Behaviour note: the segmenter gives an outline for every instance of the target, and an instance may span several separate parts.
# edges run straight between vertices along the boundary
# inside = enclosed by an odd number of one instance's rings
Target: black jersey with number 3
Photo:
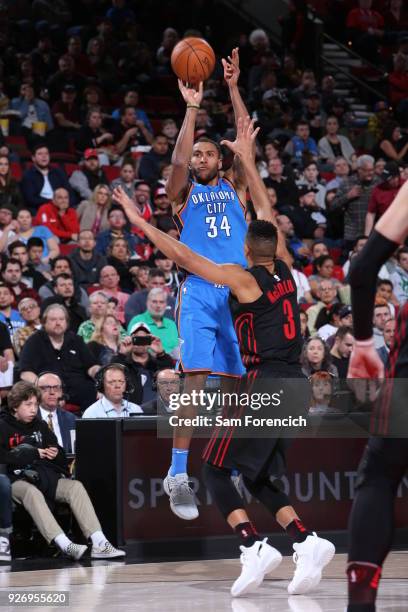
[[[289,268],[282,260],[276,259],[274,274],[269,272],[264,266],[255,266],[248,270],[256,280],[263,293],[257,300],[251,303],[239,303],[235,297],[230,294],[230,307],[239,344],[243,362],[248,370],[256,368],[265,363],[281,366],[299,364],[302,342],[300,330],[300,320],[296,285]]]

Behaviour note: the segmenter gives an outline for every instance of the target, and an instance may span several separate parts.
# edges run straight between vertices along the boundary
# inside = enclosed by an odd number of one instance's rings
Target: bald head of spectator
[[[102,289],[106,289],[110,291],[117,291],[119,288],[120,277],[117,271],[113,266],[108,265],[101,268],[99,279],[99,282]]]

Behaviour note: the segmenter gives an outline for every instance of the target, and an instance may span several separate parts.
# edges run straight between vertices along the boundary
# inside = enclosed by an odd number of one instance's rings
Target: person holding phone
[[[127,366],[129,380],[133,389],[128,395],[128,400],[139,405],[155,398],[155,392],[153,389],[153,381],[155,373],[159,370],[167,368],[174,369],[174,361],[170,355],[164,351],[163,345],[160,339],[152,334],[152,330],[148,324],[138,321],[129,326],[129,335],[121,343],[118,354],[112,357],[111,363],[118,363]]]

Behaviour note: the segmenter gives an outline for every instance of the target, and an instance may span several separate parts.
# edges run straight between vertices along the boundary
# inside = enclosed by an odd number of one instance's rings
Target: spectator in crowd
[[[46,204],[41,205],[33,222],[38,225],[44,225],[56,236],[64,243],[77,240],[80,227],[78,217],[75,209],[69,207],[69,191],[64,188],[59,188],[55,190],[53,200]]]
[[[166,353],[171,354],[176,354],[176,349],[178,349],[178,334],[176,325],[172,320],[164,316],[166,311],[168,294],[163,288],[154,288],[149,291],[147,298],[145,312],[132,318],[128,326],[128,332],[130,333],[136,323],[142,322],[147,324],[153,334],[161,340]]]
[[[125,229],[127,221],[122,209],[116,206],[112,206],[108,211],[107,215],[108,225],[108,229],[98,232],[96,240],[96,250],[103,255],[106,254],[110,242],[115,238],[124,238],[128,244],[131,252],[133,254],[139,241],[139,239]]]
[[[385,300],[389,306],[390,312],[392,318],[396,318],[397,312],[397,308],[399,307],[399,303],[395,296],[393,292],[393,282],[387,279],[378,278],[377,282],[376,293],[376,298],[379,298]]]
[[[316,334],[330,346],[330,342],[327,341],[335,334],[341,323],[340,320],[340,314],[344,308],[348,308],[339,303],[335,303],[329,308],[325,308],[321,309],[316,319],[315,326],[317,331]]]
[[[59,274],[67,274],[73,277],[73,270],[71,260],[66,256],[60,256],[50,261],[51,268],[50,272],[51,276],[51,280],[46,283],[40,288],[39,293],[42,300],[44,300],[55,295],[54,290],[54,285],[53,281]],[[78,285],[75,285],[75,297],[78,303],[86,309],[88,308],[89,298],[87,293],[84,288]]]
[[[64,389],[62,379],[56,374],[50,372],[46,372],[37,378],[36,385],[40,391],[41,395],[39,410],[38,414],[46,423],[57,439],[58,445],[64,449],[65,453],[71,454],[75,450],[72,445],[71,434],[76,428],[76,416],[63,408],[64,402]]]
[[[310,337],[310,333],[308,327],[308,318],[307,311],[300,310],[300,322],[301,334],[303,341],[305,341]]]
[[[297,185],[303,186],[304,185],[311,189],[312,189],[316,192],[315,200],[317,204],[321,209],[325,208],[326,189],[318,180],[319,171],[316,162],[309,162],[304,165],[303,174]]]
[[[317,371],[312,374],[310,378],[312,396],[311,401],[311,405],[309,411],[309,415],[323,415],[331,412],[331,404],[333,393],[333,376],[329,373],[325,371]]]
[[[59,274],[53,279],[54,291],[54,295],[44,300],[42,304],[42,311],[44,312],[49,305],[56,303],[64,305],[67,310],[69,317],[69,330],[76,333],[81,323],[87,319],[87,315],[85,309],[76,301],[74,283],[72,276],[68,274]]]
[[[349,362],[354,343],[353,331],[351,327],[341,325],[337,330],[334,337],[334,344],[330,352],[333,365],[335,366],[341,379],[346,379],[347,377]]]
[[[95,399],[96,394],[94,383],[92,379],[100,368],[93,358],[82,339],[73,332],[68,331],[69,320],[66,308],[60,304],[52,304],[44,310],[41,321],[43,328],[28,338],[20,354],[19,366],[21,379],[30,382],[34,383],[41,372],[52,371],[63,379],[71,403],[79,405],[83,412]]]
[[[69,184],[81,201],[91,199],[95,189],[100,186],[106,186],[107,190],[108,181],[104,172],[100,166],[97,149],[92,148],[87,148],[84,152],[81,167],[80,169],[73,172],[69,180]]]
[[[157,227],[163,231],[165,231],[163,223],[167,223],[171,218],[172,220],[171,204],[164,186],[160,186],[155,189],[153,199],[153,212],[152,217],[150,222]]]
[[[139,107],[139,94],[138,90],[134,87],[130,87],[125,93],[123,101],[123,107],[129,107],[134,108],[137,120],[142,121],[148,131],[149,130],[153,135],[153,130],[147,114],[144,110]],[[120,108],[113,110],[112,115],[113,119],[120,120],[121,113],[121,109]]]
[[[33,219],[30,210],[23,208],[18,211],[16,220],[18,225],[16,236],[10,242],[14,240],[18,240],[26,244],[32,238],[41,238],[43,245],[42,263],[46,263],[59,255],[60,251],[57,238],[48,227],[39,224],[33,227]]]
[[[120,172],[120,176],[112,182],[110,186],[111,190],[118,186],[121,186],[127,195],[132,199],[134,198],[137,177],[136,172],[135,165],[134,161],[130,158],[125,158],[121,165]]]
[[[70,55],[66,54],[59,58],[58,63],[58,69],[48,80],[48,87],[51,101],[56,102],[61,95],[61,93],[67,85],[77,92],[82,93],[85,83],[84,77],[75,71],[75,64],[73,59]]]
[[[153,258],[155,267],[163,271],[165,275],[165,285],[170,295],[176,295],[179,286],[181,281],[179,273],[175,268],[174,262],[167,257],[166,255],[159,251],[154,254]]]
[[[378,297],[375,302],[373,320],[373,335],[375,347],[377,349],[381,348],[384,344],[384,339],[383,334],[385,325],[387,321],[391,318],[390,309],[386,301]]]
[[[82,323],[77,331],[78,335],[82,337],[85,343],[89,343],[98,323],[102,321],[107,314],[108,302],[108,297],[101,291],[94,291],[89,298],[89,308],[90,318]]]
[[[336,192],[342,183],[345,178],[349,176],[350,171],[350,167],[344,157],[339,157],[334,160],[333,172],[334,170],[335,177],[328,182],[326,186],[326,205],[331,202]],[[331,192],[332,196],[328,196]]]
[[[151,270],[150,266],[138,263],[140,264],[136,266],[133,274],[132,275],[135,286],[135,289],[140,291],[148,288],[149,280],[149,273]],[[128,305],[129,301],[128,301],[125,310],[125,312]],[[137,293],[132,294],[136,295]]]
[[[22,298],[30,297],[39,302],[39,296],[36,290],[28,287],[22,280],[22,264],[18,259],[10,258],[3,269],[2,274],[2,281],[7,284],[15,298],[11,306],[15,309]]]
[[[313,274],[308,278],[311,289],[313,295],[317,297],[317,293],[319,284],[322,280],[329,279],[333,282],[337,291],[343,284],[333,275],[334,269],[334,262],[333,258],[329,255],[322,255],[313,260]]]
[[[310,130],[310,135],[316,142],[321,138],[323,131],[323,127],[326,122],[326,112],[322,109],[320,95],[317,91],[309,91],[304,98],[304,104],[303,119],[308,123]]]
[[[313,373],[322,371],[327,372],[333,376],[338,376],[337,369],[333,366],[329,349],[323,340],[317,336],[312,336],[304,343],[300,360],[302,367],[302,371],[305,376],[310,377]]]
[[[384,157],[386,161],[404,162],[404,163],[408,162],[408,138],[402,135],[400,125],[394,122],[390,122],[384,127],[378,147],[378,156]]]
[[[285,208],[285,212],[291,220],[294,226],[296,235],[301,239],[317,239],[325,237],[327,223],[327,219],[323,211],[319,206],[316,200],[316,196],[317,190],[306,185],[299,185],[298,191],[299,206],[292,206]]]
[[[390,279],[393,284],[394,294],[401,307],[408,301],[408,247],[403,246],[397,251],[397,266],[394,273],[391,275]]]
[[[50,264],[42,262],[44,250],[44,244],[43,240],[39,238],[34,237],[27,240],[27,251],[29,264],[35,272],[42,274],[46,281],[51,279],[50,270]]]
[[[406,125],[407,113],[407,105],[406,101],[408,96],[408,57],[402,53],[396,53],[393,59],[393,71],[388,75],[389,91],[389,98],[392,105],[396,110],[396,116],[400,119],[401,123]]]
[[[25,325],[16,329],[14,336],[14,350],[17,356],[19,355],[27,339],[34,333],[41,328],[40,315],[40,307],[37,301],[32,298],[28,297],[21,300],[18,305],[18,310],[25,323]]]
[[[167,139],[170,148],[173,149],[176,143],[177,138],[179,130],[176,121],[173,119],[169,118],[163,120],[161,124],[161,133],[165,135]]]
[[[287,155],[291,156],[298,165],[303,166],[305,162],[317,161],[319,156],[319,151],[315,140],[310,135],[310,127],[307,121],[299,121],[296,126],[295,136],[292,137],[286,145],[284,150]]]
[[[167,27],[164,31],[162,40],[159,48],[156,53],[156,59],[159,66],[159,70],[164,73],[171,74],[171,67],[170,63],[172,51],[179,40],[179,36],[177,31],[171,27]]]
[[[88,150],[96,154],[100,164],[105,165],[109,165],[112,152],[111,144],[114,137],[109,131],[103,129],[103,115],[100,106],[93,105],[87,110],[85,122],[78,131],[76,135],[75,142],[78,153],[82,155],[85,161],[87,159],[86,154]],[[102,176],[98,182],[106,183],[105,175],[99,170]],[[84,197],[88,199],[89,195]],[[93,173],[97,170],[93,169]]]
[[[161,166],[170,163],[171,155],[167,138],[164,134],[160,134],[155,136],[152,143],[152,149],[142,157],[139,168],[139,174],[140,178],[149,182],[152,184],[158,180],[160,176],[160,170]]]
[[[16,212],[23,204],[23,200],[19,183],[12,177],[10,163],[8,156],[0,155],[0,207],[7,206],[12,207],[10,210],[14,209]]]
[[[343,272],[345,277],[347,277],[350,267],[350,263],[352,258],[361,252],[368,239],[368,237],[364,234],[357,237],[355,243],[352,250],[349,254],[349,257],[343,266]]]
[[[64,449],[59,446],[56,436],[38,414],[38,409],[41,396],[40,391],[32,384],[22,381],[15,384],[8,396],[8,408],[2,415],[0,422],[1,453],[12,483],[12,494],[14,501],[23,505],[33,519],[36,526],[48,543],[54,542],[64,555],[73,560],[79,560],[87,550],[87,546],[73,543],[58,524],[49,507],[56,501],[68,503],[85,537],[92,540],[91,558],[110,558],[126,556],[124,551],[117,550],[110,544],[103,533],[88,495],[80,482],[69,478],[68,466]],[[23,471],[29,468],[39,476],[33,482],[27,480]],[[21,444],[25,445],[20,449]]]
[[[321,281],[318,285],[317,294],[319,301],[308,309],[308,325],[310,333],[313,334],[316,332],[316,322],[318,314],[323,308],[327,309],[337,302],[337,293],[336,286],[332,279],[326,279]]]
[[[40,142],[33,149],[32,158],[33,166],[24,171],[21,183],[21,188],[25,202],[34,215],[41,205],[52,200],[56,189],[63,188],[69,191],[69,185],[67,177],[61,170],[50,166],[50,156],[48,147],[44,144]]]
[[[129,294],[122,292],[119,287],[120,278],[118,273],[114,267],[110,265],[106,265],[100,270],[99,281],[99,288],[109,297],[114,297],[118,302],[116,316],[123,325],[125,322],[125,307],[126,303],[129,298]]]
[[[11,259],[16,259],[21,262],[22,270],[22,280],[27,287],[32,288],[37,292],[40,287],[46,282],[46,278],[32,266],[29,260],[28,250],[26,244],[17,240],[10,244],[9,249],[9,254]]]
[[[384,326],[383,333],[384,345],[377,349],[377,352],[383,363],[385,368],[388,366],[390,350],[394,340],[395,334],[396,324],[396,320],[393,318],[389,318],[386,322]]]
[[[118,363],[113,363],[104,367],[97,376],[97,389],[102,396],[84,412],[83,418],[111,418],[126,417],[137,414],[142,414],[142,408],[138,405],[128,400],[127,397],[130,386],[127,374],[126,366]]]
[[[127,326],[134,316],[144,313],[147,307],[147,297],[150,290],[154,288],[165,288],[166,284],[166,280],[164,272],[158,269],[151,269],[148,274],[148,279],[147,288],[140,290],[136,290],[129,298],[125,307],[125,317]],[[173,296],[168,296],[167,308],[165,313],[166,317],[175,320],[175,300]]]
[[[108,256],[107,263],[115,268],[120,277],[120,286],[123,291],[130,294],[134,291],[135,287],[132,274],[135,272],[136,268],[134,265],[134,261],[131,260],[131,253],[127,242],[122,238],[116,238],[111,241],[107,254]]]
[[[78,247],[73,250],[68,256],[71,264],[73,275],[77,284],[85,289],[92,285],[97,283],[99,279],[101,269],[106,265],[106,257],[96,251],[96,242],[94,234],[91,229],[84,229],[79,232],[78,243]]]
[[[134,197],[135,202],[139,209],[140,214],[146,221],[150,222],[152,215],[152,210],[150,204],[151,188],[148,182],[141,180],[139,180],[136,186]],[[142,233],[135,230],[135,233],[139,234],[143,237]]]
[[[167,367],[166,369],[158,370],[155,376],[155,380],[157,388],[157,397],[154,399],[142,404],[142,409],[144,414],[153,415],[167,414],[172,412],[170,405],[170,399],[173,394],[180,394],[180,373]]]
[[[272,187],[275,191],[277,198],[277,206],[278,210],[283,212],[284,207],[295,205],[298,203],[298,189],[293,179],[283,175],[283,164],[280,158],[270,159],[268,163],[268,176],[264,181],[267,188]]]
[[[54,124],[48,103],[44,100],[35,96],[34,88],[32,84],[23,82],[20,86],[20,95],[12,99],[10,105],[10,109],[19,113],[20,124],[22,128],[25,128],[27,135],[31,134],[34,122],[41,122],[45,123],[45,130],[48,131],[54,129]]]
[[[371,194],[365,221],[365,235],[369,236],[373,228],[375,223],[384,213],[393,201],[404,181],[401,177],[399,167],[396,162],[387,162],[382,175],[382,182],[375,186]]]
[[[14,343],[14,336],[18,328],[23,327],[26,323],[18,311],[12,308],[12,304],[14,303],[14,295],[11,289],[7,284],[0,282],[0,321],[6,325],[9,332],[12,343]]]
[[[87,56],[83,51],[81,37],[76,35],[70,37],[68,42],[67,49],[67,54],[71,56],[74,61],[74,67],[75,71],[85,77],[91,77],[95,76],[95,74],[91,64]]]
[[[114,316],[108,314],[95,322],[95,329],[87,345],[95,360],[102,365],[105,366],[110,363],[111,359],[118,353],[121,341],[120,335],[121,329],[120,321]]]
[[[165,352],[160,338],[153,336],[150,327],[142,322],[134,324],[130,331],[129,336],[123,340],[119,353],[112,359],[112,363],[120,363],[128,368],[130,382],[133,390],[129,395],[129,399],[135,403],[140,405],[151,400],[155,397],[155,393],[153,389],[153,381],[155,373],[159,370],[165,368],[173,368],[174,362],[172,358]]]
[[[125,153],[130,152],[132,147],[139,145],[145,146],[152,143],[153,137],[151,133],[146,127],[143,121],[137,118],[135,108],[132,106],[126,105],[120,109],[120,121],[113,127],[112,131],[116,153],[121,156]]]
[[[80,229],[92,231],[96,235],[103,231],[109,230],[110,227],[108,219],[108,215],[111,205],[111,195],[108,186],[103,184],[99,184],[95,188],[91,196],[90,200],[85,200],[80,203],[77,209],[77,214],[80,224]]]
[[[348,250],[352,248],[358,236],[364,233],[365,225],[365,220],[372,191],[379,180],[374,174],[374,158],[369,155],[362,155],[356,159],[357,172],[343,181],[331,203],[331,209],[334,210],[338,208],[344,210],[344,239]]]
[[[339,134],[339,123],[337,117],[333,116],[329,116],[326,120],[326,134],[318,141],[319,154],[322,161],[330,166],[335,166],[336,159],[341,157],[346,160],[348,166],[354,167],[357,158],[356,155],[355,150],[350,141],[347,137]]]
[[[372,0],[358,0],[358,7],[351,9],[348,14],[346,24],[348,30],[348,34],[355,50],[358,53],[375,64],[379,64],[379,58],[378,49],[380,41],[384,33],[384,20],[381,14],[371,8],[372,4]]]

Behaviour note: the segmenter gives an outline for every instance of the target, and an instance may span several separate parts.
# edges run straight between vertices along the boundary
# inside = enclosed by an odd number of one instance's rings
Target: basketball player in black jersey
[[[195,253],[189,248],[149,225],[138,214],[131,201],[119,187],[114,193],[115,200],[121,203],[128,217],[163,252],[181,267],[216,284],[228,286],[231,292],[230,305],[243,359],[247,369],[248,380],[267,377],[294,378],[301,377],[299,362],[301,343],[299,314],[294,280],[286,263],[286,247],[283,237],[278,237],[276,226],[266,220],[253,221],[249,226],[245,246],[245,255],[248,262],[248,271],[236,264],[217,264]],[[256,589],[262,582],[265,575],[277,567],[282,558],[280,553],[259,536],[244,507],[243,501],[231,479],[232,469],[239,469],[248,490],[265,505],[292,540],[295,553],[296,571],[287,589],[291,595],[306,593],[314,589],[320,581],[323,568],[334,556],[334,545],[307,529],[300,520],[286,495],[270,481],[269,476],[284,454],[284,441],[280,439],[235,439],[231,429],[226,436],[216,432],[205,451],[204,478],[208,489],[229,524],[240,538],[242,571],[230,590],[235,597]],[[266,210],[267,193],[254,162],[253,143],[258,130],[254,131],[252,122],[248,119],[239,122],[236,142],[224,142],[241,160],[245,169],[252,199],[262,204],[261,210]]]
[[[373,429],[359,468],[356,496],[353,505],[349,526],[350,536],[348,567],[349,601],[348,612],[374,612],[378,586],[384,561],[391,547],[393,532],[395,497],[400,483],[408,467],[408,446],[407,433],[402,430],[406,423],[408,395],[407,385],[408,373],[408,301],[400,308],[394,342],[391,348],[386,372],[384,389],[371,420]],[[402,187],[391,205],[377,223],[364,248],[352,263],[350,274],[355,342],[349,365],[349,378],[384,379],[384,366],[375,349],[373,337],[373,317],[377,277],[382,266],[408,237],[408,181]]]

